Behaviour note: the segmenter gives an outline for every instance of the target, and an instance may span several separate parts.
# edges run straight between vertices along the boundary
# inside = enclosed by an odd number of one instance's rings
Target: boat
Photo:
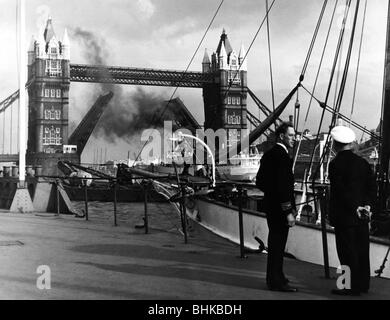
[[[109,171],[104,172],[80,165],[67,161],[58,161],[58,168],[65,174],[62,178],[61,187],[66,191],[67,195],[71,201],[81,201],[120,202],[143,202],[145,197],[145,186],[136,177],[127,175],[126,172],[127,164],[118,164],[114,174]],[[157,202],[164,201],[164,198],[152,190],[148,190],[150,200]]]
[[[230,201],[225,202],[216,200],[209,196],[197,197],[196,201],[187,201],[186,211],[192,222],[200,225],[211,232],[240,245],[239,210],[239,205]],[[297,221],[295,227],[290,229],[288,240],[286,247],[286,254],[296,259],[320,265],[324,265],[322,234],[321,224],[313,223],[313,217],[310,210],[301,216],[300,221]],[[257,201],[261,200],[261,195],[257,195],[256,190],[254,191],[245,186],[244,189],[248,193],[254,193],[246,196],[243,202],[242,215],[243,244],[246,249],[265,251],[268,235],[268,227],[265,213],[257,210]],[[390,245],[390,240],[383,238],[374,236],[370,236],[370,251],[371,275],[376,276]],[[339,262],[335,245],[334,229],[328,225],[326,232],[327,236],[329,266],[335,268],[339,267]],[[390,268],[383,269],[382,277],[390,279]]]
[[[222,180],[223,179],[233,181],[242,181],[253,182],[255,181],[261,158],[262,158],[262,154],[258,152],[256,147],[250,149],[255,150],[253,153],[249,153],[240,152],[239,154],[229,158],[229,164],[216,166],[217,172]]]

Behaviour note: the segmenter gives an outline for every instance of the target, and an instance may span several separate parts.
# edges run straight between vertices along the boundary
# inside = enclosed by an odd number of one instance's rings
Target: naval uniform
[[[351,291],[355,293],[367,292],[369,288],[370,274],[369,247],[369,233],[368,220],[359,219],[356,209],[360,206],[370,205],[372,209],[376,194],[375,180],[371,168],[367,161],[348,150],[344,150],[339,152],[335,158],[330,162],[329,171],[329,177],[331,186],[330,191],[330,203],[329,222],[335,229],[336,246],[339,259],[341,265],[349,266],[351,273]]]
[[[278,288],[283,287],[286,283],[286,279],[283,272],[283,258],[289,230],[287,222],[287,216],[291,213],[296,210],[294,195],[294,178],[292,170],[293,163],[285,146],[278,143],[270,150],[263,155],[258,173],[257,172],[256,183],[257,187],[264,192],[264,211],[266,212],[268,228],[269,228],[268,241],[267,274],[267,285],[271,288]]]

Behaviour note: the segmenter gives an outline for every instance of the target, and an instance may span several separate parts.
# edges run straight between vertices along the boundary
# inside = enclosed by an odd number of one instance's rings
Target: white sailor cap
[[[330,135],[331,133],[332,138],[336,141],[343,144],[348,144],[353,142],[356,138],[355,134],[353,130],[347,127],[343,126],[337,126],[332,129]]]

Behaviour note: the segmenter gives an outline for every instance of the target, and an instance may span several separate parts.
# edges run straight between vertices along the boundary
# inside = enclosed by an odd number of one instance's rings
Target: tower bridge
[[[190,72],[166,70],[118,67],[96,66],[76,64],[70,64],[70,81],[75,82],[109,83],[131,85],[163,86],[170,87],[179,87],[202,88],[206,84],[212,84],[215,80],[214,74],[210,73],[196,72]]]
[[[53,168],[59,159],[71,160],[76,162],[80,162],[80,152],[76,154],[67,154],[65,147],[69,142],[68,126],[69,122],[69,91],[71,82],[109,83],[127,85],[171,86],[176,87],[201,88],[203,93],[205,123],[204,129],[226,129],[228,139],[224,145],[228,145],[230,140],[239,140],[243,129],[247,129],[247,97],[248,93],[247,82],[247,66],[245,58],[245,50],[242,45],[238,54],[232,47],[225,31],[222,32],[216,51],[210,55],[205,51],[201,72],[165,70],[76,64],[70,64],[70,42],[66,29],[61,41],[55,34],[51,18],[49,18],[44,31],[37,39],[33,38],[28,51],[28,93],[29,97],[28,112],[29,116],[28,123],[27,164],[44,166],[43,174],[50,174]],[[3,114],[5,124],[5,114],[8,108],[18,97],[18,92],[16,92],[0,103],[0,115]],[[78,131],[91,133],[98,120],[96,116],[81,121],[87,126],[89,130]],[[3,150],[0,161],[17,160],[17,155],[6,154],[3,135]],[[264,109],[264,105],[258,99],[254,99],[259,108]],[[100,115],[104,110],[107,103],[99,104]],[[83,137],[84,145],[89,136]],[[255,95],[249,90],[251,98]],[[179,103],[176,107],[185,106]],[[76,138],[72,134],[72,142]]]

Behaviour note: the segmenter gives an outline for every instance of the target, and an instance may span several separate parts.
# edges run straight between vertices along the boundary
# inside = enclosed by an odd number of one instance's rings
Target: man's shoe
[[[289,292],[297,292],[298,290],[298,289],[287,284],[279,287],[273,287],[271,286],[268,288],[272,291]]]
[[[353,291],[349,289],[332,289],[331,292],[333,294],[343,296],[360,296],[360,293],[358,292]]]

